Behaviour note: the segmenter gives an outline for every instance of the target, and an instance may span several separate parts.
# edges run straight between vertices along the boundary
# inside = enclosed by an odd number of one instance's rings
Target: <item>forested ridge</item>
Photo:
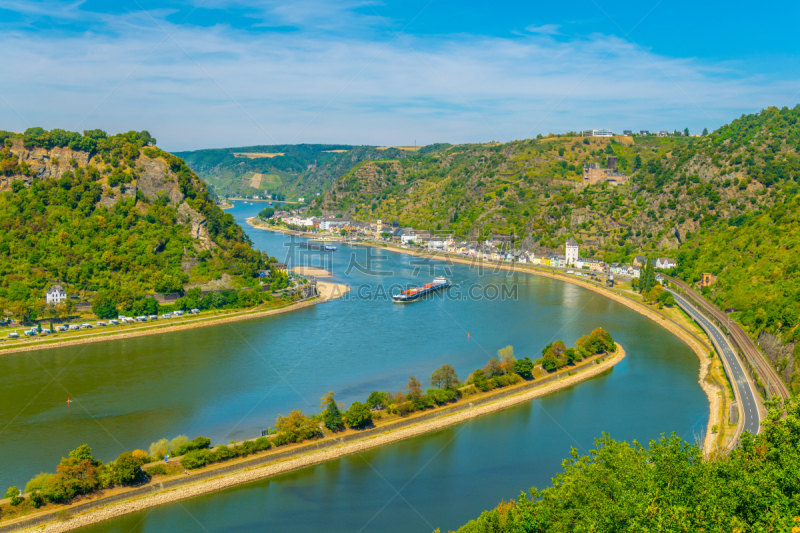
[[[110,136],[99,130],[80,133],[32,128],[21,134],[0,132],[0,247],[0,303],[22,320],[44,316],[44,293],[53,282],[63,285],[70,294],[79,294],[90,300],[96,292],[103,292],[124,308],[148,294],[180,292],[187,283],[201,283],[228,274],[234,287],[253,285],[258,269],[267,267],[268,257],[252,248],[249,239],[230,214],[225,214],[216,204],[205,185],[182,160],[155,147],[155,140],[145,131]]]
[[[280,199],[313,196],[326,190],[330,184],[360,161],[388,157],[403,157],[405,152],[394,148],[379,150],[373,146],[299,144],[301,145],[266,145],[219,149],[208,149],[176,153],[220,196],[263,196],[266,192]],[[245,154],[271,154],[271,157],[250,158]]]
[[[601,139],[559,135],[502,144],[442,146],[426,154],[415,154],[403,159],[361,163],[337,181],[316,203],[323,211],[361,219],[399,220],[400,225],[435,232],[451,232],[461,239],[481,240],[499,236],[520,247],[542,254],[563,251],[563,243],[571,236],[581,245],[581,255],[629,263],[635,255],[676,258],[679,263],[674,275],[693,283],[699,281],[704,271],[718,276],[718,281],[703,292],[722,309],[732,309],[732,315],[760,345],[795,393],[800,391],[800,331],[800,285],[797,281],[799,225],[797,221],[800,136],[800,107],[771,108],[739,118],[709,134],[698,137],[672,136]],[[584,162],[604,165],[609,155],[617,158],[619,170],[630,176],[629,182],[616,188],[606,185],[579,186]]]

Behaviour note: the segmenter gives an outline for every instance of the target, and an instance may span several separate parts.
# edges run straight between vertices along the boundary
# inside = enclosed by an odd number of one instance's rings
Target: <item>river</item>
[[[558,338],[569,344],[598,326],[606,329],[625,347],[628,357],[607,373],[544,398],[427,435],[270,479],[134,514],[87,528],[92,532],[241,531],[268,529],[291,531],[430,531],[436,527],[453,529],[504,499],[517,498],[521,490],[546,487],[573,446],[585,454],[603,431],[618,439],[646,441],[672,431],[692,442],[708,423],[708,400],[698,384],[698,359],[687,345],[645,317],[594,292],[556,280],[519,273],[479,271],[467,265],[425,261],[403,254],[343,245],[334,254],[305,253],[298,260],[284,235],[253,229],[243,222],[262,207],[238,202],[231,211],[259,248],[284,261],[291,252],[293,261],[332,268],[335,281],[353,286],[349,297],[278,316],[166,334],[0,357],[0,486],[21,485],[40,471],[52,471],[62,455],[86,442],[100,460],[110,460],[124,450],[144,448],[161,437],[206,435],[216,443],[255,436],[293,408],[317,413],[321,395],[332,389],[341,403],[363,400],[372,390],[401,390],[411,374],[424,381],[440,364],[451,363],[463,379],[506,345],[513,345],[516,357],[538,357],[543,346]],[[458,297],[439,298],[402,306],[386,301],[382,287],[428,282],[435,275],[445,275],[455,283]],[[506,297],[495,296],[496,287],[506,287]]]

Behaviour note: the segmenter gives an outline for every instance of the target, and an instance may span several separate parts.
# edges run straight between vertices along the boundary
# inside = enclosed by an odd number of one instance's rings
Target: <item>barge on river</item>
[[[420,287],[414,288],[392,295],[392,300],[396,303],[408,303],[447,288],[450,286],[450,282],[446,278],[441,277],[433,279],[433,281]]]

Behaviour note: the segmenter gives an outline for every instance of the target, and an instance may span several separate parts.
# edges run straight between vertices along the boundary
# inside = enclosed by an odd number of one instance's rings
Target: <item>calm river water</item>
[[[293,407],[317,413],[321,395],[332,389],[341,403],[362,400],[373,390],[401,390],[411,374],[424,381],[436,367],[449,362],[463,378],[506,345],[513,345],[516,357],[537,357],[545,344],[559,338],[570,344],[597,326],[605,327],[627,350],[627,358],[606,374],[541,399],[444,430],[286,475],[108,521],[85,530],[95,532],[274,531],[429,531],[453,529],[487,509],[534,486],[546,488],[573,446],[585,454],[603,431],[618,439],[646,441],[672,431],[693,442],[708,420],[708,401],[697,383],[698,360],[688,346],[646,318],[613,301],[576,286],[536,276],[476,270],[467,266],[425,262],[402,254],[342,245],[323,265],[334,270],[333,280],[353,286],[352,297],[277,316],[148,337],[0,357],[0,486],[21,485],[40,471],[53,471],[62,454],[87,442],[99,459],[110,460],[124,450],[143,448],[162,437],[206,435],[216,443],[256,436]],[[427,282],[435,275],[447,275],[464,297],[429,300],[401,307],[385,300],[382,286]],[[238,203],[232,211],[257,246],[284,261],[293,250],[283,235],[252,229],[243,222],[263,206]],[[319,252],[292,259],[320,266]],[[496,299],[494,287],[505,286],[512,296]]]

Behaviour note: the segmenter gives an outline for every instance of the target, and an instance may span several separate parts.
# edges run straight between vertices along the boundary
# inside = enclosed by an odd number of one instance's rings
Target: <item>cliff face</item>
[[[99,170],[100,176],[98,181],[103,191],[97,205],[110,208],[123,199],[136,197],[139,192],[151,201],[165,195],[171,204],[178,206],[178,211],[181,216],[179,223],[191,225],[191,235],[197,241],[196,245],[199,249],[212,250],[218,248],[209,234],[205,217],[184,203],[185,198],[178,183],[178,177],[171,169],[163,154],[151,159],[141,150],[130,170],[134,177],[129,183],[110,184],[109,175],[112,167],[97,156],[93,156],[86,152],[74,150],[68,147],[56,147],[49,149],[39,147],[25,148],[22,139],[14,139],[9,151],[18,158],[20,171],[8,176],[0,176],[0,191],[11,190],[13,181],[22,181],[27,188],[35,180],[60,179],[68,172],[81,167],[93,167]],[[195,179],[198,185],[202,183]]]

